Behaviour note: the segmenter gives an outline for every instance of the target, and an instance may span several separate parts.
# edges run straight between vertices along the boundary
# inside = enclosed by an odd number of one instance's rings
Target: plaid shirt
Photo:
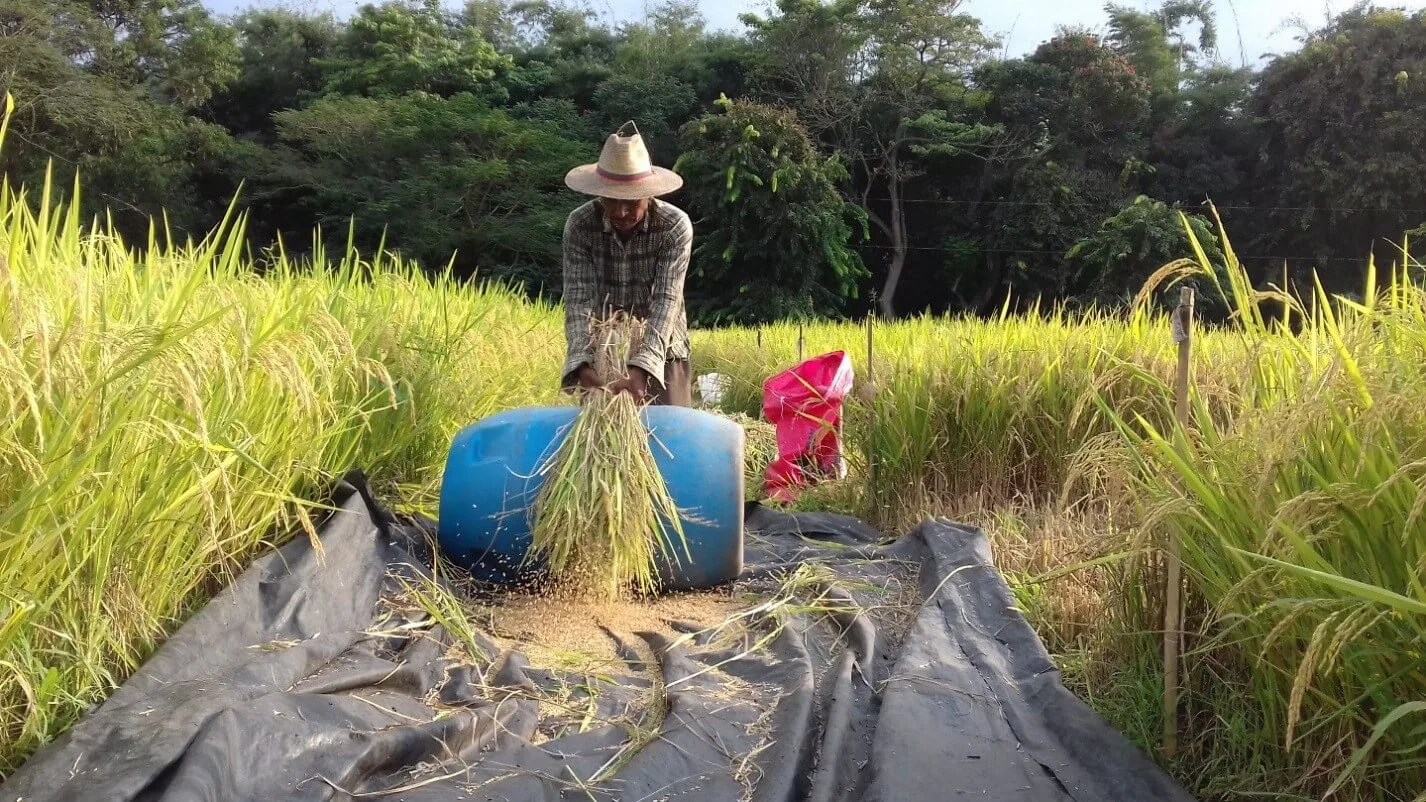
[[[574,210],[567,219],[563,237],[563,296],[565,305],[567,352],[561,383],[567,387],[576,383],[579,368],[593,359],[590,344],[590,317],[620,310],[645,321],[646,335],[641,347],[635,348],[628,364],[641,368],[665,387],[665,363],[670,360],[687,359],[690,351],[683,291],[690,258],[693,230],[689,215],[672,205],[654,198],[647,214],[627,244],[617,235],[595,199]]]

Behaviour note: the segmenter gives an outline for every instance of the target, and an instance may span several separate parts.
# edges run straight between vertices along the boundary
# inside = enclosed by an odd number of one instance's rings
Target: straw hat
[[[679,189],[683,184],[683,179],[672,171],[653,165],[643,140],[631,120],[607,139],[597,163],[576,167],[568,172],[565,179],[566,185],[575,191],[592,196],[626,200],[636,200],[664,195]],[[624,133],[631,128],[633,133]]]

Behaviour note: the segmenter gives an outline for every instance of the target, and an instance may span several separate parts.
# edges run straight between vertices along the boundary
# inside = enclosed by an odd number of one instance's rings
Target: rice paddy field
[[[1167,320],[1153,314],[1044,314],[983,320],[922,318],[877,325],[869,385],[863,324],[818,324],[805,328],[805,355],[845,348],[857,364],[858,391],[848,404],[848,479],[820,487],[801,504],[858,514],[894,534],[927,515],[948,515],[987,527],[1003,571],[1075,690],[1203,798],[1426,800],[1426,404],[1426,293],[1405,266],[1370,272],[1362,304],[1315,296],[1300,301],[1298,334],[1267,324],[1235,263],[1225,292],[1240,317],[1194,338],[1192,426],[1173,426],[1175,349]],[[240,216],[198,243],[169,243],[160,228],[137,250],[36,187],[23,198],[8,184],[0,198],[0,553],[0,777],[124,681],[166,636],[255,555],[310,528],[327,483],[351,467],[366,470],[385,500],[432,511],[449,440],[460,427],[503,408],[554,402],[563,346],[559,308],[527,302],[515,293],[425,274],[389,255],[317,250],[310,259],[244,252]],[[729,376],[726,413],[757,416],[761,380],[797,360],[798,328],[697,332],[694,369]],[[1172,759],[1161,754],[1163,544],[1172,536],[1183,551],[1186,605],[1179,747]]]

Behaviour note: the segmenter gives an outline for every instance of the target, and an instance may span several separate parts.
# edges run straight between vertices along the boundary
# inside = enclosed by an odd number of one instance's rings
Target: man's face
[[[649,199],[631,200],[626,200],[603,198],[602,203],[605,213],[613,227],[621,234],[628,234],[634,230],[640,225],[648,211]]]

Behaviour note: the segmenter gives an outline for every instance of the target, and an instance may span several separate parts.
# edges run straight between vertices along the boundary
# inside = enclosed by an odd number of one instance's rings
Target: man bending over
[[[567,353],[562,376],[563,389],[599,387],[590,346],[591,319],[622,311],[645,322],[645,339],[631,348],[628,377],[609,387],[613,392],[629,392],[639,403],[691,406],[690,348],[683,291],[691,253],[692,225],[686,212],[658,198],[682,187],[682,179],[676,173],[653,165],[642,138],[630,122],[606,140],[598,163],[573,168],[566,176],[567,187],[594,198],[573,211],[567,219],[563,235],[563,291]]]

